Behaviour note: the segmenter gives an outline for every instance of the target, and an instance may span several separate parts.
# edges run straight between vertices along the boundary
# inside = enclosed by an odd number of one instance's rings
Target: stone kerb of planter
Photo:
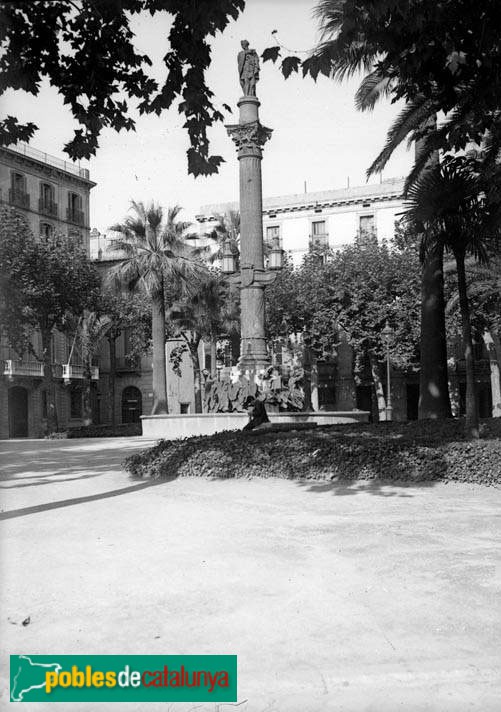
[[[225,413],[187,414],[152,415],[141,416],[143,437],[151,439],[157,438],[170,440],[200,435],[209,435],[219,432],[230,430],[241,430],[248,421],[247,413]],[[369,422],[369,411],[315,411],[315,412],[267,413],[271,423],[282,423],[287,424],[312,422],[321,425],[329,425],[346,423]]]

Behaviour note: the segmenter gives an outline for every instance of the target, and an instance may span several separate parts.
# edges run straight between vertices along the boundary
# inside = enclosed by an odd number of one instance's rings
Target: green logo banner
[[[237,656],[232,655],[10,655],[10,699],[14,702],[160,702],[237,702]]]

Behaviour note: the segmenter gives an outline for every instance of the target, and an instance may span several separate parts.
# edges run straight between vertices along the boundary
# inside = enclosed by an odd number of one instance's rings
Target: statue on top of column
[[[241,42],[242,49],[238,54],[238,66],[240,82],[243,92],[245,96],[256,96],[256,84],[259,78],[259,58],[257,52],[253,49],[249,49],[249,43],[246,39]]]

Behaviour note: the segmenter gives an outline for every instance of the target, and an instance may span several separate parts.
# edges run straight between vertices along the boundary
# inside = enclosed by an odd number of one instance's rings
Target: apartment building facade
[[[403,192],[404,178],[394,178],[377,184],[325,191],[265,198],[263,202],[263,234],[265,241],[271,244],[275,238],[297,267],[312,247],[318,252],[329,248],[335,250],[354,242],[359,234],[374,234],[379,241],[394,239],[395,223],[403,209]],[[238,203],[222,203],[203,206],[196,217],[201,240],[217,221],[217,216],[225,214],[230,210],[238,210]]]
[[[35,237],[61,234],[79,243],[89,256],[89,215],[90,191],[96,184],[90,180],[89,171],[75,164],[49,155],[23,143],[13,148],[0,147],[0,203],[11,206],[25,218]],[[47,395],[43,388],[43,366],[30,354],[16,354],[4,338],[0,343],[0,438],[25,437],[38,437],[44,434],[47,412]],[[82,359],[71,337],[55,332],[53,336],[52,353],[54,375],[57,381],[56,395],[59,427],[82,424],[83,400],[82,395],[83,373]],[[32,339],[36,351],[40,352],[40,335],[34,332]],[[98,379],[98,367],[91,369],[94,384]],[[94,410],[97,406],[96,388],[93,388]]]

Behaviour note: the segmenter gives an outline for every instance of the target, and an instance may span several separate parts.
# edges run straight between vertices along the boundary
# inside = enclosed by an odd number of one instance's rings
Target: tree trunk
[[[194,384],[194,393],[195,413],[202,413],[202,392],[201,371],[198,350],[199,340],[195,343],[189,342],[189,348],[193,366]]]
[[[492,417],[501,417],[501,383],[499,358],[494,339],[491,333],[488,329],[484,329],[483,338],[489,356],[490,366],[490,376],[492,400]]]
[[[92,424],[93,420],[92,415],[91,390],[92,383],[91,376],[91,368],[90,359],[86,359],[84,366],[84,377],[83,400],[83,422],[84,426],[88,426]]]
[[[111,407],[111,423],[114,428],[117,424],[117,418],[115,398],[116,394],[116,340],[119,334],[114,332],[112,336],[111,332],[108,336],[110,363],[109,384],[109,388]]]
[[[240,332],[236,333],[231,333],[230,335],[232,358],[232,365],[237,364],[239,360],[240,356],[241,337]]]
[[[212,379],[215,379],[217,375],[216,361],[217,357],[217,343],[215,337],[211,335],[210,344],[210,364],[211,362],[210,374]]]
[[[46,434],[54,433],[58,431],[58,421],[56,400],[55,383],[53,376],[53,361],[51,345],[52,343],[52,331],[50,329],[41,331],[42,341],[43,367],[44,373],[44,385],[47,395],[47,409]]]
[[[500,372],[500,381],[501,379],[501,344],[499,336],[496,332],[491,332],[492,337],[498,366],[498,372]],[[494,406],[494,393],[493,396],[493,417],[501,417],[501,397],[497,404],[498,408],[495,415]]]
[[[477,403],[473,353],[473,347],[470,320],[464,259],[464,254],[455,254],[457,266],[458,289],[462,327],[462,339],[465,352],[466,372],[466,433],[469,438],[479,438],[479,421]]]
[[[418,412],[418,419],[442,419],[451,417],[451,409],[448,385],[444,287],[443,272],[443,246],[429,252],[424,261],[422,269],[420,366],[420,390]],[[437,165],[440,159],[438,150],[431,155],[426,168],[431,168]],[[435,115],[428,118],[424,125],[432,129],[436,127],[437,119]],[[424,139],[415,143],[415,156],[418,157],[423,147]]]
[[[376,395],[378,418],[379,421],[386,421],[386,401],[384,393],[383,384],[380,375],[379,364],[373,353],[369,353],[369,360],[371,369],[372,377]]]
[[[445,309],[443,271],[443,247],[429,251],[422,268],[420,371],[419,419],[442,419],[451,417],[451,410],[448,386],[446,334],[445,323]]]
[[[166,369],[165,340],[165,308],[163,290],[162,288],[160,296],[152,300],[152,330],[153,352],[153,399],[152,414],[168,414]]]
[[[313,356],[311,367],[311,403],[313,411],[319,411],[319,399],[318,376],[318,359]]]
[[[304,389],[304,401],[302,410],[307,412],[313,410],[312,399],[312,356],[311,349],[303,344],[303,353],[302,364],[304,372],[303,391]]]

